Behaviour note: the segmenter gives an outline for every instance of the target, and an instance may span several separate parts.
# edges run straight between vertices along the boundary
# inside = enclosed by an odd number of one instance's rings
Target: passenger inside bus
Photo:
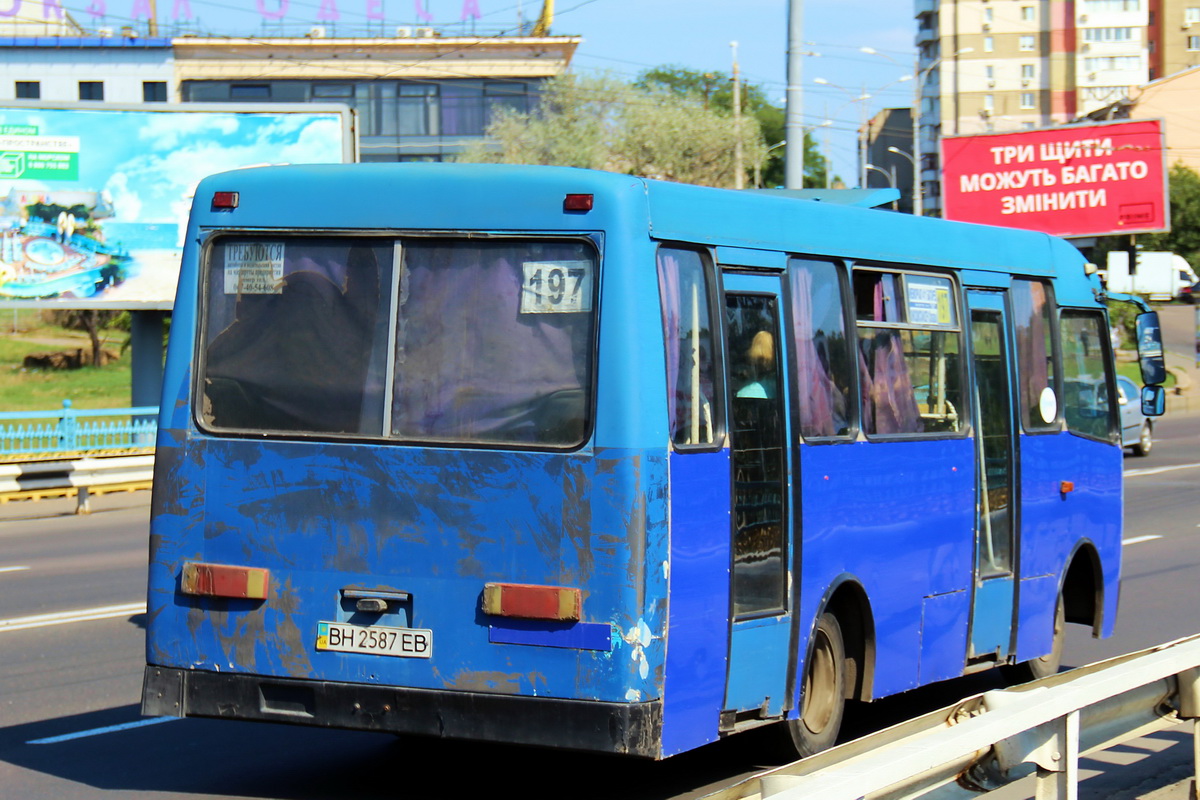
[[[349,433],[358,433],[379,297],[379,280],[373,251],[368,247],[351,247],[343,257],[346,266],[312,258],[312,251],[289,262],[278,293],[238,295],[234,321],[213,340],[206,353],[205,418],[213,425],[228,428]],[[343,273],[341,287],[333,280],[338,270]]]

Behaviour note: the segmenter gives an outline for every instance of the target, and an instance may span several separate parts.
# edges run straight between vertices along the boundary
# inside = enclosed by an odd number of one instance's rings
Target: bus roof
[[[1090,283],[1084,277],[1082,255],[1068,243],[1047,234],[900,214],[887,210],[790,197],[783,193],[738,192],[567,167],[462,164],[371,164],[256,167],[209,176],[198,186],[194,222],[201,227],[273,227],[329,229],[522,230],[644,230],[649,239],[863,260],[1062,278],[1074,287],[1067,294],[1091,297]],[[235,214],[207,208],[213,191],[238,191],[241,199]],[[589,212],[564,211],[563,200],[567,194],[593,194],[595,205]]]

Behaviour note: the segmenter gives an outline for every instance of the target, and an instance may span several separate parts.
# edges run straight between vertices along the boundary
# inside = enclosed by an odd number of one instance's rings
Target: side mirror
[[[1137,348],[1142,377],[1142,383],[1148,386],[1156,386],[1166,381],[1166,371],[1159,319],[1156,312],[1147,312],[1137,315],[1136,323]]]
[[[1165,410],[1165,389],[1160,385],[1149,385],[1143,387],[1141,391],[1141,399],[1142,413],[1146,416],[1160,416],[1164,414]]]

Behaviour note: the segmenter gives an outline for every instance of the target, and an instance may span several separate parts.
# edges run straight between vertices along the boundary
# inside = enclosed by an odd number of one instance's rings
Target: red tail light
[[[498,583],[489,583],[484,586],[483,601],[483,611],[490,615],[516,618],[564,621],[578,621],[581,617],[581,594],[578,588]]]
[[[191,562],[184,564],[181,579],[181,592],[189,595],[255,599],[266,599],[269,589],[269,573],[267,569],[226,565]]]

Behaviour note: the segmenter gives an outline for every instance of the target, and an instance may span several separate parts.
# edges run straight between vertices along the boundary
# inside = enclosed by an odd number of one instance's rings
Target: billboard
[[[288,163],[338,163],[356,160],[356,144],[351,111],[346,106],[302,104],[240,105],[185,104],[177,105],[25,104],[8,101],[0,106],[0,307],[170,309],[173,303],[188,212],[195,185],[208,174],[241,167]]]
[[[1164,142],[1160,119],[1070,126],[1008,133],[942,138],[943,214],[948,219],[1035,230],[1066,237],[1078,237],[1163,231],[1169,228]]]

